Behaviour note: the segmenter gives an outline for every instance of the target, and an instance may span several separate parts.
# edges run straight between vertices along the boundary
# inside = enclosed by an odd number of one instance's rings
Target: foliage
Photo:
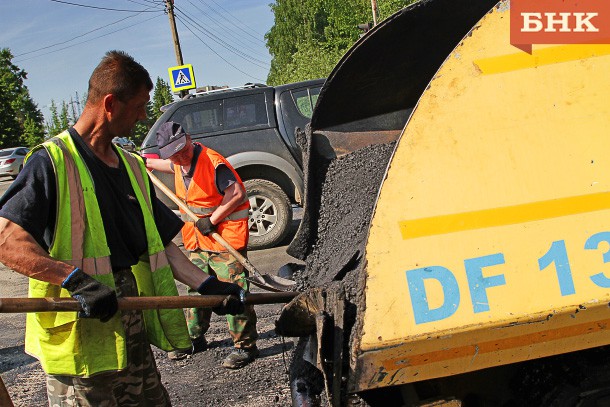
[[[37,145],[41,143],[45,139],[45,135],[44,128],[31,117],[26,117],[23,127],[23,131],[20,145],[32,147]]]
[[[316,78],[327,77],[343,55],[358,39],[361,33],[357,25],[373,21],[370,0],[276,0],[270,6],[274,14],[275,24],[266,35],[267,46],[272,57],[271,66],[267,81],[269,85],[274,85]],[[377,0],[378,10],[378,22],[411,3],[414,0]]]
[[[278,76],[278,80],[282,83],[290,83],[303,80],[320,78],[328,76],[336,63],[344,53],[341,49],[325,49],[324,45],[318,44],[300,43],[292,58],[285,67],[282,74]],[[308,61],[304,64],[300,61]]]
[[[149,130],[155,122],[154,114],[152,106],[153,102],[150,100],[146,106],[147,118],[143,120],[138,122],[133,130],[130,138],[138,148],[141,145]]]
[[[378,14],[378,22],[389,17],[396,12],[414,2],[414,0],[377,0]]]
[[[138,123],[132,135],[132,139],[137,146],[141,145],[149,130],[157,119],[162,115],[161,107],[172,102],[173,102],[173,96],[170,85],[160,77],[157,77],[153,95],[151,100],[147,105],[147,119]]]
[[[160,77],[157,78],[152,99],[152,104],[154,120],[158,119],[162,113],[161,111],[161,107],[173,102],[174,98],[170,85],[166,82]]]
[[[75,117],[71,116],[68,110],[68,104],[64,101],[62,101],[61,106],[61,111],[58,111],[58,107],[53,99],[50,106],[51,119],[46,124],[46,131],[50,138],[60,133],[68,128],[76,122]]]
[[[29,91],[24,82],[27,78],[27,73],[12,63],[13,56],[8,48],[2,48],[0,52],[0,148],[19,146],[33,146],[44,140],[43,123],[44,119],[42,114],[30,96]]]
[[[86,102],[86,94],[80,99],[78,92],[75,92],[75,98],[71,97],[69,102],[63,101],[61,103],[61,108],[59,111],[56,103],[52,98],[51,103],[49,108],[51,116],[50,120],[45,123],[45,127],[48,137],[52,137],[67,129],[76,123],[82,112],[82,110]]]
[[[270,5],[275,17],[275,24],[266,35],[267,45],[272,56],[270,72],[267,80],[269,84],[276,84],[289,82],[281,78],[287,73],[283,70],[291,63],[300,43],[315,43],[323,40],[324,28],[326,20],[322,4],[325,0],[277,0],[274,4]]]

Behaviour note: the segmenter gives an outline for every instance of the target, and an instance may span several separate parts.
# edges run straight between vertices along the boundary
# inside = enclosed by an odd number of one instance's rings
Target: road
[[[246,384],[233,394],[234,399],[228,404],[235,406],[255,404],[259,406],[290,405],[290,397],[284,374],[286,360],[293,345],[292,338],[278,338],[273,331],[275,320],[281,309],[281,304],[257,306],[260,357],[255,363],[235,373],[218,367],[219,362],[232,348],[223,318],[214,316],[211,327],[206,337],[210,343],[210,350],[179,362],[168,362],[163,352],[155,349],[155,354],[162,377],[175,406],[196,406],[227,405],[226,390],[233,387],[238,375]],[[36,406],[45,404],[44,374],[37,361],[23,352],[24,338],[25,314],[0,314],[0,323],[3,328],[0,332],[0,372],[15,406]],[[248,259],[261,273],[276,274],[281,265],[298,261],[286,254],[286,244],[275,248],[248,252]],[[27,297],[27,278],[12,271],[0,263],[0,297]],[[203,393],[195,400],[184,399],[184,394],[188,394],[193,381],[203,377],[215,377],[213,386],[209,381],[197,385],[197,391]],[[0,196],[11,185],[11,179],[0,178]],[[298,226],[299,210],[295,212],[290,239]],[[185,287],[178,283],[180,293],[185,294]],[[177,365],[180,369],[180,375],[174,375]],[[252,292],[263,292],[260,288],[254,287]],[[259,380],[262,371],[267,381]],[[181,243],[178,237],[175,242]]]
[[[5,176],[0,176],[0,196],[4,194],[4,193],[8,188],[11,184],[13,180],[12,179],[12,178]]]

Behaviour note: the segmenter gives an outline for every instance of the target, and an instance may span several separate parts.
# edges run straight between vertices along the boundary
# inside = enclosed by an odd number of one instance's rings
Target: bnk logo
[[[591,44],[610,43],[610,0],[511,0],[510,25],[511,44],[529,53],[532,53],[532,44]]]

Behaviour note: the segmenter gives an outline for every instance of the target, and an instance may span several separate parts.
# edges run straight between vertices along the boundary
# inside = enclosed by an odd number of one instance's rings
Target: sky
[[[28,73],[26,84],[32,98],[49,121],[50,115],[49,107],[53,99],[58,104],[81,98],[86,93],[88,79],[105,52],[113,49],[125,51],[132,56],[148,70],[154,84],[158,76],[169,83],[168,68],[178,65],[168,17],[164,12],[164,0],[0,0],[0,48],[9,48],[14,56],[13,63]],[[238,86],[249,82],[266,83],[271,58],[265,45],[264,35],[270,30],[275,20],[269,4],[273,0],[174,0],[177,26],[184,64],[192,64],[197,86],[216,85]]]

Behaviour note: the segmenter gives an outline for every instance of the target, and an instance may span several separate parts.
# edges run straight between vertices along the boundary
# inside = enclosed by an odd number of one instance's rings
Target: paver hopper
[[[292,365],[293,401],[301,406],[317,402],[319,392],[332,406],[358,402],[376,405],[430,405],[435,402],[453,405],[569,405],[610,403],[610,376],[608,366],[610,279],[610,129],[610,44],[535,46],[531,55],[510,45],[510,6],[508,1],[432,0],[418,2],[386,20],[355,44],[327,79],[305,137],[307,182],[304,220],[288,252],[306,261],[306,268],[298,278],[305,292],[285,308],[276,326],[279,333],[303,337]]]

